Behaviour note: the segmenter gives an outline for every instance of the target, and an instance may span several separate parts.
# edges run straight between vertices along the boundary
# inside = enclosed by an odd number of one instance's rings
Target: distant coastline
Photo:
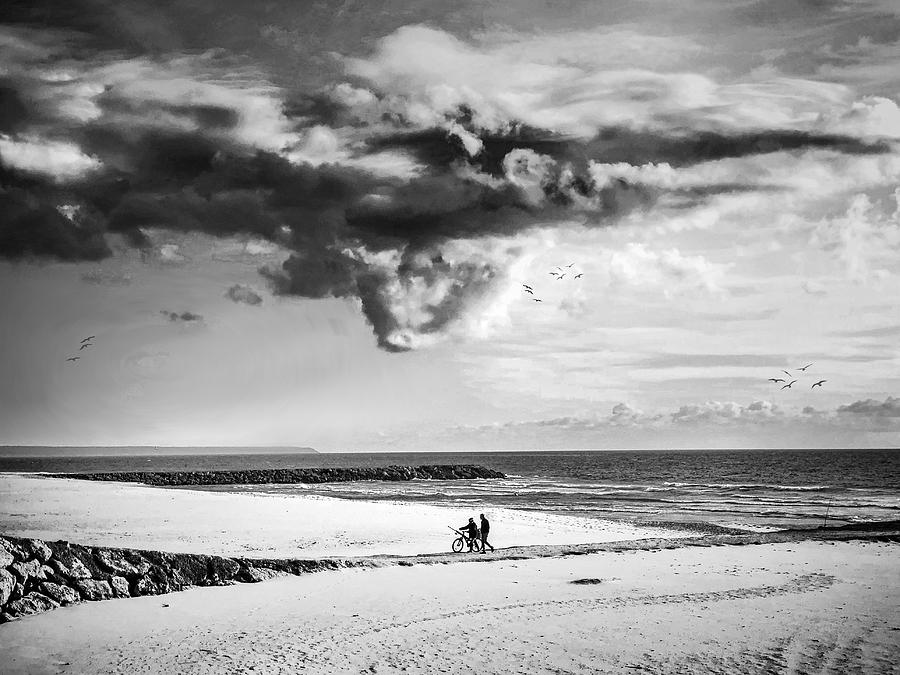
[[[39,446],[3,445],[0,449],[0,457],[58,457],[62,456],[81,457],[110,456],[197,455],[295,454],[320,454],[314,448],[305,446],[157,446],[153,445],[143,446]]]

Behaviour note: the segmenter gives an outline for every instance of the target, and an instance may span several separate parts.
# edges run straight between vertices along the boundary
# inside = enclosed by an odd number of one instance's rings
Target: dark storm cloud
[[[179,322],[190,323],[202,321],[203,317],[200,315],[189,311],[185,311],[180,313],[167,310],[161,310],[161,314],[167,318],[170,322]]]
[[[264,299],[252,288],[248,286],[239,284],[235,284],[227,290],[226,295],[233,302],[245,304],[253,306],[260,305]]]

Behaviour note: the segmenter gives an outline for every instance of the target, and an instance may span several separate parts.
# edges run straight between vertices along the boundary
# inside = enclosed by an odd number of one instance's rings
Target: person
[[[483,513],[480,516],[480,521],[481,525],[480,529],[481,547],[481,553],[485,553],[486,547],[490,547],[492,553],[495,549],[487,540],[490,529],[490,523]]]
[[[477,545],[479,535],[478,528],[473,518],[470,517],[467,524],[458,528],[462,531],[467,533],[468,543],[468,549],[470,553],[473,549],[473,546]]]

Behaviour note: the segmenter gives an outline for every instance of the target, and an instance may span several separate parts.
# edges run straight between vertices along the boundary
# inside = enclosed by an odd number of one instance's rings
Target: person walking
[[[494,548],[487,540],[490,529],[490,523],[483,513],[480,516],[480,520],[481,554],[485,553],[486,546],[490,548],[491,552],[494,552]]]

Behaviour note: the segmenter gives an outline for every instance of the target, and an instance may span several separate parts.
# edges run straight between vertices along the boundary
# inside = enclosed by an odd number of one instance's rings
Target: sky
[[[0,14],[0,445],[294,445],[336,451],[759,447],[896,447],[900,442],[900,64],[900,6],[886,0],[595,0],[307,2],[12,0]]]

